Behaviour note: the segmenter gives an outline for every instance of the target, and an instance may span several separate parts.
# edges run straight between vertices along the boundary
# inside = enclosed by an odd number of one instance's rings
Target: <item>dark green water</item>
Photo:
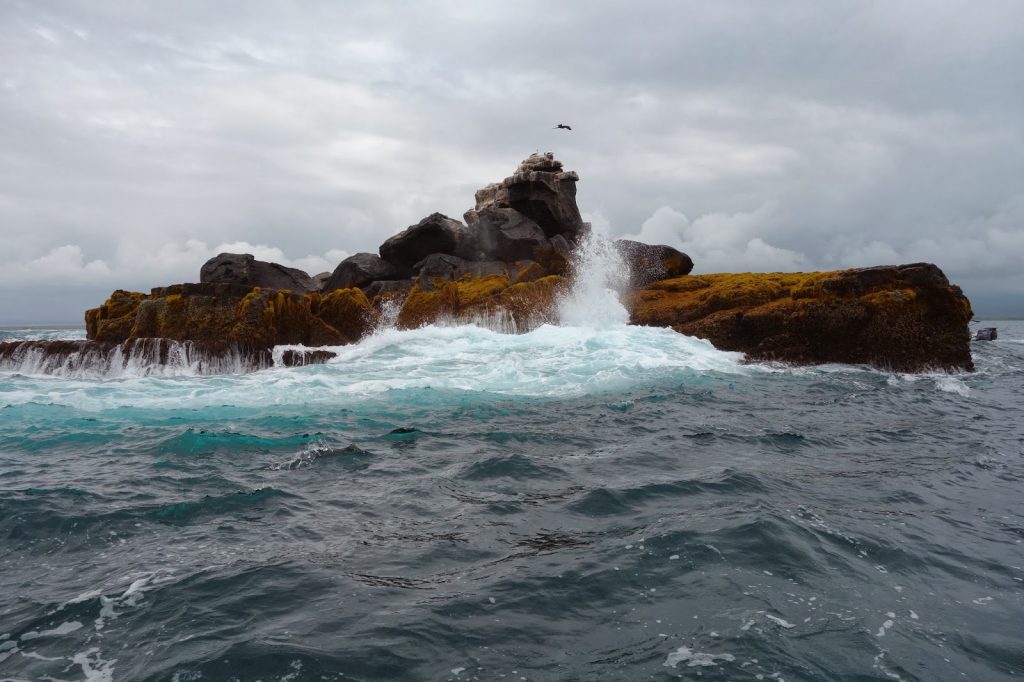
[[[977,373],[903,377],[846,365],[792,370],[740,364],[735,356],[662,330],[549,328],[514,337],[468,327],[387,333],[345,350],[335,364],[233,376],[34,376],[0,369],[0,678],[16,680],[661,680],[1003,680],[1024,676],[1024,323],[1000,323],[999,341],[974,344]]]

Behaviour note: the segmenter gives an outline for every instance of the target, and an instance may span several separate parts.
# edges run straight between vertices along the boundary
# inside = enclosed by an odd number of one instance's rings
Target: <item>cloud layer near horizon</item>
[[[313,272],[330,269],[347,253],[375,250],[382,240],[434,210],[460,217],[478,187],[507,175],[530,151],[551,149],[581,176],[578,201],[588,218],[612,234],[679,246],[694,258],[697,271],[821,269],[924,260],[935,262],[984,310],[1022,313],[1024,218],[1024,44],[1017,37],[1024,6],[1016,2],[741,2],[539,3],[385,2],[354,8],[335,2],[87,3],[13,0],[0,13],[0,322],[76,320],[114,288],[143,288],[196,279],[202,261],[221,250],[243,250]],[[573,133],[551,130],[560,121],[573,124]]]

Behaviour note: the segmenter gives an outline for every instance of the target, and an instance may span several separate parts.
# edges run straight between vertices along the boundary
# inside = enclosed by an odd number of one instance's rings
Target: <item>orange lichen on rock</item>
[[[155,289],[149,295],[117,291],[102,307],[86,312],[87,336],[92,340],[119,343],[136,338],[163,338],[181,341],[195,341],[221,347],[234,346],[256,349],[264,349],[283,344],[323,345],[349,343],[365,334],[369,322],[364,314],[370,310],[369,303],[361,290],[339,290],[326,296],[222,283],[176,285]]]
[[[632,323],[671,327],[679,332],[708,339],[719,349],[741,351],[754,360],[776,360],[794,363],[863,363],[896,371],[920,371],[924,369],[972,369],[967,325],[971,317],[970,304],[957,286],[951,286],[939,269],[928,263],[816,273],[755,273],[695,275],[660,281],[632,294],[629,301]]]
[[[558,275],[510,284],[509,278],[500,274],[481,277],[469,277],[447,282],[441,288],[424,291],[417,284],[405,299],[397,319],[398,328],[413,328],[441,321],[471,321],[485,319],[511,319],[519,331],[530,329],[541,323],[553,321],[554,299],[564,279]]]
[[[317,319],[321,321],[343,337],[342,343],[351,343],[360,339],[374,324],[374,310],[364,292],[359,288],[337,289],[322,296],[314,292],[310,297],[311,301],[315,301]],[[327,330],[316,328],[314,336],[328,334]],[[312,345],[322,345],[313,337],[309,342]]]
[[[720,349],[742,351],[752,360],[775,360],[796,363],[862,363],[898,371],[972,368],[967,324],[972,314],[969,301],[933,264],[912,264],[831,272],[689,275],[653,282],[629,295],[627,302],[633,324],[669,326],[680,332],[708,339]],[[225,283],[182,284],[153,290],[149,295],[116,290],[103,305],[86,313],[88,339],[119,344],[133,339],[156,338],[200,342],[212,348],[231,346],[262,350],[281,344],[332,345],[356,342],[382,319],[392,319],[386,308],[399,305],[396,322],[400,329],[441,322],[481,322],[509,331],[526,331],[544,323],[557,323],[557,301],[569,282],[558,274],[536,278],[536,268],[525,262],[510,275],[467,275],[451,281],[438,280],[417,284],[407,292],[391,292],[369,301],[361,288],[337,289],[326,294],[255,288]]]
[[[131,325],[127,319],[129,315],[133,315],[146,295],[140,292],[133,292],[122,290],[116,290],[111,295],[100,307],[86,311],[85,318],[87,335],[89,339],[108,340],[122,336],[130,331]]]
[[[510,313],[520,329],[531,329],[543,324],[557,324],[557,299],[567,288],[567,280],[561,276],[551,275],[534,281],[515,284],[502,291],[498,298],[498,304]]]

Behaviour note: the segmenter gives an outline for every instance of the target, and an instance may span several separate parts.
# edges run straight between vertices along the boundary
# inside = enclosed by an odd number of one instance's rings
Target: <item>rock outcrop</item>
[[[708,339],[719,349],[745,352],[749,360],[776,361],[798,364],[833,363],[868,364],[885,370],[915,372],[932,369],[945,370],[973,369],[968,324],[972,315],[970,304],[957,286],[952,286],[936,265],[920,263],[829,272],[691,275],[658,281],[632,293],[629,304],[633,324],[670,327],[682,333]]]
[[[468,210],[465,216],[470,228],[476,232],[478,245],[485,258],[500,261],[510,262],[518,260],[534,259],[538,251],[550,246],[547,236],[538,224],[515,209],[487,207],[479,210]]]
[[[631,292],[625,300],[634,324],[670,327],[682,333],[708,339],[719,349],[744,352],[750,360],[804,364],[838,362],[870,365],[892,371],[955,370],[972,369],[968,323],[972,314],[969,302],[935,265],[921,263],[830,272],[687,275],[657,280]],[[441,321],[478,322],[515,333],[557,321],[557,299],[570,286],[566,277],[545,274],[536,262],[494,263],[484,271],[479,263],[442,255],[421,266],[425,272],[415,281],[378,281],[372,299],[357,288],[303,294],[222,284],[177,285],[153,290],[150,294],[118,291],[101,307],[87,312],[88,337],[102,344],[140,343],[152,337],[193,343],[204,352],[244,353],[258,367],[273,346],[282,344],[331,345],[353,342],[369,332],[380,317],[385,303],[398,300],[397,327],[408,328]]]
[[[480,255],[473,232],[460,222],[439,213],[433,213],[416,224],[393,236],[380,245],[379,250],[381,258],[391,264],[400,272],[406,275],[412,275],[414,265],[432,254],[452,255],[469,260],[475,260]]]
[[[153,289],[149,295],[136,292],[115,291],[104,305],[86,312],[87,337],[91,340],[112,343],[121,343],[137,339],[156,338],[204,343],[206,348],[240,348],[250,351],[267,350],[277,345],[302,344],[311,346],[336,345],[354,342],[366,334],[373,323],[373,312],[365,294],[359,289],[336,290],[323,295],[317,292],[301,293],[284,290],[253,288],[236,284],[205,283],[201,284],[182,284]]]
[[[275,345],[327,346],[355,342],[384,319],[404,329],[445,320],[482,323],[508,331],[525,331],[543,323],[557,323],[558,298],[570,285],[574,249],[589,232],[575,203],[577,176],[549,154],[533,154],[510,177],[478,190],[474,207],[465,213],[465,224],[436,212],[385,241],[377,254],[360,253],[346,259],[327,277],[310,278],[300,271],[256,260],[249,254],[222,254],[203,265],[199,284],[182,284],[154,289],[148,294],[116,290],[103,305],[85,313],[89,345],[71,349],[54,341],[54,362],[95,352],[171,357],[187,344],[209,367],[218,352],[224,357],[246,357],[249,367],[265,366]],[[971,369],[968,301],[934,264],[917,264],[814,273],[689,275],[694,264],[688,255],[670,247],[622,240],[614,243],[632,273],[626,303],[634,324],[665,326],[709,340],[720,349],[746,352],[748,359],[802,363],[863,363],[890,370]],[[332,352],[288,351],[278,362],[296,364],[328,360]],[[7,356],[40,352],[38,348],[3,349]]]
[[[207,261],[200,269],[200,283],[210,283],[233,284],[246,286],[289,290],[301,292],[314,291],[319,288],[319,283],[302,270],[291,268],[275,263],[257,260],[250,254],[221,253]]]
[[[572,249],[590,227],[582,221],[576,202],[577,173],[564,171],[562,163],[549,153],[532,155],[521,163],[514,174],[500,182],[491,184],[476,192],[476,206],[465,213],[466,224],[436,212],[380,244],[379,254],[358,253],[342,261],[325,281],[318,275],[309,291],[318,290],[325,294],[338,289],[359,288],[370,298],[407,293],[418,281],[424,291],[461,278],[497,276],[508,277],[513,284],[568,272]],[[638,251],[634,259],[645,272],[663,272],[666,276],[683,273],[679,263],[690,261],[687,257],[667,247],[648,247],[654,251]],[[221,270],[229,270],[232,275],[221,275],[224,281],[237,281],[242,267],[222,254]]]
[[[630,240],[622,239],[615,241],[615,246],[629,267],[631,287],[640,287],[659,280],[689,274],[693,267],[693,261],[689,256],[670,246],[662,245],[651,245]]]
[[[520,164],[515,173],[501,182],[488,185],[476,192],[476,206],[470,212],[479,212],[489,208],[498,209],[511,208],[539,225],[547,237],[561,235],[574,244],[590,227],[583,222],[576,201],[576,182],[580,179],[575,171],[563,172],[563,164],[549,152],[544,154],[534,153]],[[475,220],[468,213],[465,217],[469,224]]]

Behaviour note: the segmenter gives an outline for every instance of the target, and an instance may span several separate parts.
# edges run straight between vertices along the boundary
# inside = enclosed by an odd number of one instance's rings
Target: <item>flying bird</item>
[[[559,129],[572,130],[571,126],[564,124],[559,123],[555,128],[555,129]]]

